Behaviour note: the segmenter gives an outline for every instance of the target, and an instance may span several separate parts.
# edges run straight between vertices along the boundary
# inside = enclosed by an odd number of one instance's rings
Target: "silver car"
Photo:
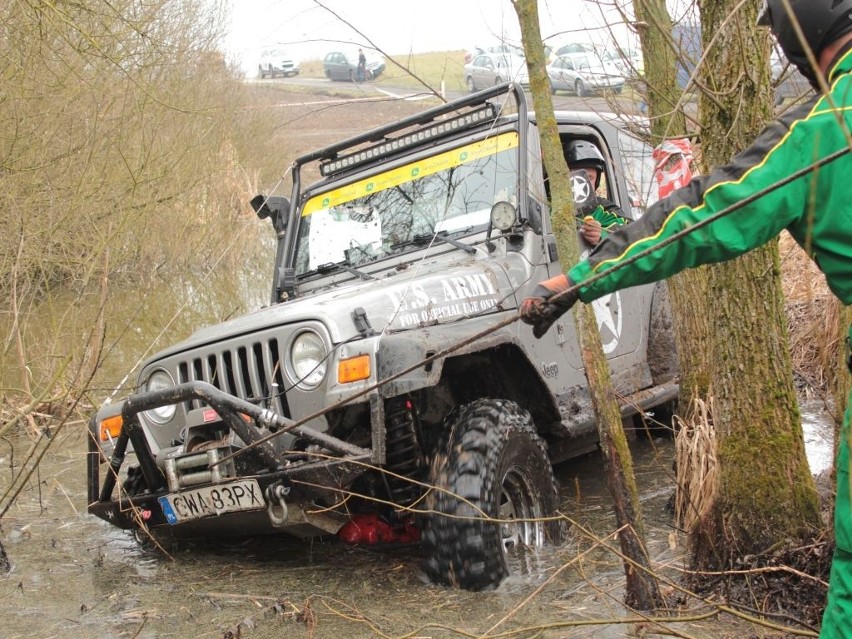
[[[474,57],[470,63],[464,65],[467,88],[472,92],[508,81],[513,81],[525,86],[530,83],[525,58],[508,53],[496,52],[498,53],[482,53]]]
[[[579,53],[577,54],[568,54],[557,57],[547,68],[552,93],[561,90],[573,92],[581,98],[596,92],[606,91],[621,92],[625,82],[624,76],[617,66],[610,62],[600,60],[596,55]]]

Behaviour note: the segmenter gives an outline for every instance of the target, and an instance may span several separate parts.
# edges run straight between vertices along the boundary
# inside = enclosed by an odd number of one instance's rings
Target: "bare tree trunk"
[[[715,426],[717,450],[706,453],[719,459],[718,483],[710,495],[680,494],[679,502],[695,503],[709,499],[710,505],[691,543],[699,567],[724,567],[732,554],[762,549],[772,542],[803,531],[816,523],[815,493],[805,457],[788,349],[780,284],[777,244],[773,243],[730,264],[694,269],[668,280],[676,323],[681,375],[681,413],[687,429],[700,426],[701,417]],[[758,0],[749,0],[735,17],[730,15],[739,0],[702,1],[702,38],[706,57],[700,75],[699,117],[704,168],[724,163],[750,143],[771,114],[767,35],[755,29]],[[649,114],[655,142],[685,132],[685,119],[672,109],[678,96],[671,24],[664,0],[637,0],[634,5],[646,62]]]
[[[706,320],[709,338],[704,350],[708,353],[718,439],[719,479],[716,501],[694,533],[691,543],[697,568],[727,568],[734,557],[759,552],[781,540],[797,537],[816,528],[819,522],[815,488],[806,459],[788,344],[777,240],[742,257],[707,269],[708,296],[693,301],[694,313]],[[726,162],[749,144],[771,116],[772,101],[768,71],[769,35],[755,28],[759,0],[750,0],[737,9],[740,0],[701,1],[702,30],[707,66],[700,76],[707,89],[699,98],[703,158],[711,167]]]
[[[676,53],[672,46],[672,21],[665,0],[635,0],[634,8],[645,64],[645,88],[652,133],[658,142],[667,137],[686,135],[686,118],[682,108],[678,107],[681,91],[678,87],[676,73]]]
[[[578,305],[574,310],[581,346],[582,356],[596,414],[602,449],[604,454],[607,478],[618,525],[626,528],[619,538],[622,551],[633,563],[625,561],[626,585],[626,605],[639,609],[650,610],[658,607],[661,600],[658,584],[650,571],[650,564],[643,542],[644,534],[630,452],[622,426],[620,414],[592,308],[588,305]],[[559,254],[564,263],[572,264],[579,259],[579,246],[574,218],[573,198],[569,191],[568,169],[559,140],[546,71],[536,0],[513,0],[519,18],[544,158],[550,180],[553,205],[552,218]],[[636,565],[649,570],[637,569]]]
[[[677,59],[683,55],[673,49],[672,22],[664,0],[636,0],[634,6],[645,63],[646,98],[650,123],[652,143],[656,145],[668,138],[688,136],[687,119],[680,100],[682,92],[677,83]],[[699,268],[676,275],[668,280],[675,323],[675,331],[680,362],[681,388],[679,411],[685,422],[689,423],[695,410],[694,399],[705,397],[709,386],[709,371],[705,357],[706,325],[697,314],[692,312],[693,300],[706,298],[707,288],[705,269]]]

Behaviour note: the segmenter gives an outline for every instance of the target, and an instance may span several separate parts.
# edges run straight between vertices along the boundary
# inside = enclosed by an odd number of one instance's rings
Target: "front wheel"
[[[540,547],[547,541],[560,543],[563,523],[556,521],[543,522],[541,518],[553,516],[558,506],[558,496],[553,472],[542,441],[536,433],[529,413],[513,402],[505,400],[482,399],[463,406],[448,418],[448,445],[437,452],[431,463],[429,483],[433,486],[427,498],[429,513],[423,530],[424,571],[431,581],[476,591],[496,588],[509,573],[507,556],[521,546]]]
[[[478,90],[477,89],[474,79],[471,77],[473,76],[468,76],[467,79],[467,85],[469,92],[474,93]]]
[[[583,81],[578,79],[575,84],[575,92],[578,97],[585,97],[588,95],[588,91]]]

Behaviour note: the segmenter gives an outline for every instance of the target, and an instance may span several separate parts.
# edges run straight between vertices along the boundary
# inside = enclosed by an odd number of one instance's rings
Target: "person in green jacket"
[[[599,196],[595,195],[600,185],[601,176],[605,173],[605,161],[601,152],[596,145],[591,142],[579,138],[568,142],[564,149],[567,164],[572,174],[572,183],[578,172],[585,171],[593,187],[592,199],[583,215],[580,231],[581,235],[590,246],[594,247],[615,228],[625,224],[626,220],[617,204]],[[581,189],[585,186],[572,184],[572,187]]]
[[[686,268],[731,259],[764,244],[786,228],[820,267],[832,292],[846,305],[852,304],[852,200],[849,183],[852,167],[852,0],[765,0],[758,24],[769,26],[790,62],[809,80],[818,93],[806,103],[768,124],[752,145],[727,164],[677,190],[650,207],[642,218],[613,232],[566,274],[541,282],[521,304],[520,315],[538,338],[578,300],[589,302],[620,289],[664,279]],[[828,599],[821,630],[821,638],[852,637],[852,510],[850,503],[849,446],[852,397],[850,393],[840,438],[836,463],[835,552],[832,563]],[[807,49],[813,54],[817,67],[810,64]],[[852,325],[846,343],[852,341]]]

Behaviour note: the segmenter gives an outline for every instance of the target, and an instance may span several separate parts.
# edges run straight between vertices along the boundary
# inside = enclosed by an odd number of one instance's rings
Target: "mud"
[[[11,564],[10,572],[0,579],[1,636],[8,638],[201,637],[432,637],[495,636],[507,632],[520,637],[622,637],[637,629],[622,606],[623,568],[616,555],[596,545],[581,529],[603,538],[616,528],[601,474],[602,460],[597,453],[556,467],[564,514],[576,524],[562,546],[514,558],[514,573],[494,592],[472,593],[428,585],[419,572],[418,546],[377,549],[345,546],[334,539],[302,540],[270,537],[174,544],[162,548],[85,514],[85,446],[82,426],[59,432],[35,475],[3,520],[2,536]],[[677,590],[682,567],[682,539],[672,526],[666,505],[673,491],[670,472],[673,449],[670,440],[640,440],[633,445],[649,550],[653,565],[673,582],[664,588],[673,604],[685,599]],[[734,637],[744,631],[728,618],[713,618],[697,623],[665,623],[693,637]],[[0,458],[0,473],[5,485],[12,474],[11,451],[19,460],[31,441],[25,438],[12,441]],[[653,626],[641,625],[653,635]]]

